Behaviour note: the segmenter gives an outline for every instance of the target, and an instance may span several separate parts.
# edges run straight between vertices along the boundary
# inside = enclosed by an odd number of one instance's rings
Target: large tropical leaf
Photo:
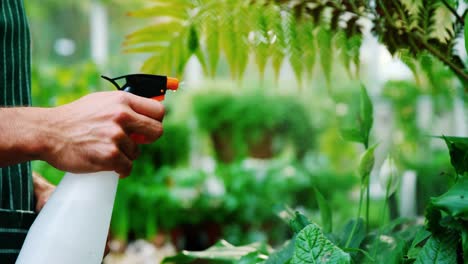
[[[420,252],[416,261],[415,264],[450,264],[457,263],[457,254],[455,244],[456,246],[458,240],[457,236],[453,235],[447,235],[441,238],[435,237],[431,237]]]
[[[295,251],[291,264],[321,263],[335,263],[339,264],[350,263],[351,261],[350,255],[339,248],[326,238],[318,226],[314,224],[310,224],[301,231],[296,238]]]

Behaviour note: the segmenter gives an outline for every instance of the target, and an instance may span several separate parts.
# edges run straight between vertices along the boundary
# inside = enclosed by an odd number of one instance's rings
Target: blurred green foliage
[[[255,155],[255,148],[264,148],[264,153],[258,153],[260,157],[269,158],[280,153],[289,143],[293,146],[296,157],[301,160],[306,153],[314,148],[315,142],[315,136],[310,115],[298,99],[290,95],[270,94],[258,91],[252,91],[240,93],[207,90],[196,95],[194,99],[194,111],[199,125],[202,130],[210,134],[214,146],[219,152],[218,157],[223,161],[231,161],[235,159],[244,158],[247,154]],[[228,148],[226,153],[222,153],[222,148]]]
[[[379,262],[391,254],[396,261],[410,245],[415,232],[413,223],[392,221],[387,215],[388,205],[384,199],[370,200],[367,223],[373,231],[367,234],[362,220],[350,220],[358,209],[360,177],[356,173],[361,148],[343,139],[340,128],[347,127],[368,134],[358,140],[366,145],[378,135],[368,133],[372,124],[367,119],[372,111],[358,103],[369,100],[359,90],[359,82],[338,76],[333,59],[339,58],[352,77],[359,72],[359,38],[345,39],[345,32],[340,31],[335,35],[327,28],[311,29],[312,16],[306,15],[307,22],[297,24],[292,13],[305,7],[301,5],[287,9],[285,20],[287,32],[278,26],[278,12],[287,6],[277,9],[270,3],[265,10],[260,4],[255,4],[248,20],[235,18],[244,8],[234,1],[227,1],[239,8],[228,14],[225,21],[219,20],[223,13],[198,21],[189,19],[190,24],[174,25],[183,32],[175,45],[134,47],[149,52],[171,49],[149,59],[144,70],[160,73],[182,72],[191,55],[198,58],[207,75],[218,76],[221,67],[230,65],[232,77],[239,78],[248,65],[248,52],[253,52],[262,77],[270,80],[260,81],[261,91],[249,82],[246,89],[227,89],[219,83],[213,89],[183,90],[184,97],[168,97],[164,136],[155,143],[141,147],[141,157],[135,162],[132,176],[120,182],[113,214],[111,230],[115,237],[124,241],[136,238],[153,239],[157,234],[164,233],[174,235],[198,231],[199,238],[210,234],[217,238],[221,236],[236,244],[260,241],[279,246],[291,233],[276,215],[288,207],[301,210],[313,221],[326,226],[314,188],[320,192],[333,214],[333,229],[340,238],[328,233],[326,238],[342,246],[350,236],[351,245],[357,240],[363,245],[385,253],[377,256]],[[99,67],[90,61],[88,13],[91,1],[26,1],[33,37],[33,105],[38,106],[55,106],[72,101],[90,92],[114,89],[99,78],[101,73],[126,73],[134,68],[128,63],[129,57],[120,53],[123,36],[133,27],[140,27],[142,22],[125,18],[125,11],[143,6],[141,1],[108,0],[103,2],[109,12],[110,26],[109,64]],[[461,90],[453,72],[427,52],[419,52],[417,57],[403,49],[399,56],[414,74],[414,80],[387,82],[381,90],[372,89],[371,99],[382,100],[391,105],[395,131],[402,132],[402,141],[391,137],[390,148],[400,168],[415,170],[418,176],[417,188],[418,214],[423,214],[430,197],[442,194],[456,178],[447,153],[432,145],[429,135],[434,127],[422,128],[418,123],[418,101],[428,97],[434,107],[430,114],[433,120],[450,112]],[[315,59],[319,59],[330,89],[326,90],[324,82],[314,83],[313,88],[296,94],[271,89],[267,84],[274,83],[281,66],[288,60],[299,80],[302,76],[322,78],[312,74]],[[212,132],[219,132],[231,147],[229,162],[215,162],[212,171],[192,162],[203,155],[220,160],[216,153],[224,146],[216,144]],[[163,41],[172,33],[169,21],[160,27],[141,32],[124,41],[127,48],[140,41]],[[63,37],[72,39],[77,46],[76,53],[68,57],[58,55],[53,48],[55,40]],[[43,162],[33,162],[33,168],[56,185],[64,174]],[[180,12],[185,6],[169,9],[181,1],[192,7],[194,2],[182,0],[163,3],[162,11],[185,18],[191,13]],[[265,142],[269,155],[260,154],[261,160],[250,158],[259,156],[250,147],[262,147]],[[254,24],[253,43],[248,35],[243,23]],[[204,10],[196,15],[227,7],[218,6],[221,1],[210,1],[216,8]],[[269,28],[277,35],[274,43],[265,43],[261,37],[272,38]],[[360,261],[366,259],[365,254],[355,252],[351,255]],[[264,70],[270,57],[274,74]],[[379,234],[391,238],[391,242],[375,240]],[[173,240],[180,249],[188,246],[180,240]],[[134,16],[152,16],[156,9],[147,14],[135,12]],[[198,241],[205,248],[211,240]],[[342,12],[331,14],[341,18]],[[152,30],[168,34],[153,34]],[[338,78],[331,78],[331,70]],[[327,6],[331,11],[337,6]],[[345,9],[355,8],[346,4]],[[414,244],[414,251],[421,250]]]

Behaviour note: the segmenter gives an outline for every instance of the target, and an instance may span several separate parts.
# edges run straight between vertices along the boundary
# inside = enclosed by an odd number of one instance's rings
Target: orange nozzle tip
[[[178,79],[170,77],[167,77],[167,89],[174,90],[174,91],[178,89],[179,85],[179,83]]]

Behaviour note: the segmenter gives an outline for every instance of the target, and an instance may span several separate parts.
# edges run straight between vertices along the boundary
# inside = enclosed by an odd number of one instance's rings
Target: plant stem
[[[379,239],[382,234],[386,213],[387,203],[389,199],[389,195],[390,187],[392,184],[393,175],[392,175],[388,184],[387,185],[385,196],[384,204],[382,209],[381,226],[378,233],[377,239]],[[372,257],[375,259],[376,253],[377,248],[376,243],[377,240],[375,240],[372,247],[373,249]]]
[[[442,2],[447,9],[454,15],[457,20],[457,22],[461,24],[462,25],[464,25],[464,21],[462,17],[460,17],[460,16],[454,8],[447,3],[447,1],[443,0],[442,1]]]
[[[433,55],[436,57],[448,66],[462,81],[464,83],[468,81],[468,74],[465,70],[460,68],[448,58],[442,54],[438,50],[428,43],[427,43],[425,39],[421,34],[421,33],[416,32],[412,32],[410,29],[406,28],[406,33],[415,37],[420,43],[422,45]],[[393,21],[392,17],[387,13],[385,9],[384,10],[384,15],[389,24],[390,24],[394,27],[397,28],[392,21]],[[381,5],[383,5],[382,2]],[[381,1],[383,0],[378,0]]]
[[[366,188],[366,233],[370,232],[369,231],[369,223],[370,205],[370,180],[368,180]]]
[[[355,223],[354,224],[349,236],[345,245],[345,248],[348,248],[351,241],[354,235],[357,225],[359,221],[361,211],[363,200],[363,193],[364,189],[361,183],[360,193],[360,197],[359,201],[358,212]]]
[[[465,70],[460,68],[455,64],[448,58],[442,54],[435,48],[424,40],[424,39],[420,34],[416,33],[415,34],[415,35],[419,40],[424,47],[432,54],[443,62],[456,73],[459,77],[463,79],[464,82],[468,81],[468,74]]]

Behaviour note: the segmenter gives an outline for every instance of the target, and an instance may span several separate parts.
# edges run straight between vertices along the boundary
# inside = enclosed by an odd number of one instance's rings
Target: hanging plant
[[[129,13],[131,17],[146,18],[153,18],[151,24],[128,35],[124,43],[125,51],[130,52],[147,53],[151,56],[144,63],[141,71],[181,75],[188,60],[192,55],[197,57],[207,75],[214,76],[221,57],[224,57],[229,65],[231,76],[236,79],[242,78],[248,61],[249,55],[253,54],[261,76],[263,76],[267,62],[271,61],[277,77],[284,61],[289,61],[299,82],[306,76],[310,77],[317,59],[329,84],[331,81],[333,60],[341,61],[350,76],[358,76],[360,67],[360,50],[362,42],[363,25],[370,22],[372,32],[381,43],[385,45],[391,54],[399,56],[416,75],[419,66],[430,75],[431,61],[438,60],[448,67],[467,90],[468,72],[455,45],[460,39],[464,26],[463,16],[456,12],[460,1],[441,1],[437,0],[405,1],[375,1],[323,0],[306,1],[288,0],[277,1],[259,0],[177,0],[175,1],[150,1],[154,4],[147,8]]]

